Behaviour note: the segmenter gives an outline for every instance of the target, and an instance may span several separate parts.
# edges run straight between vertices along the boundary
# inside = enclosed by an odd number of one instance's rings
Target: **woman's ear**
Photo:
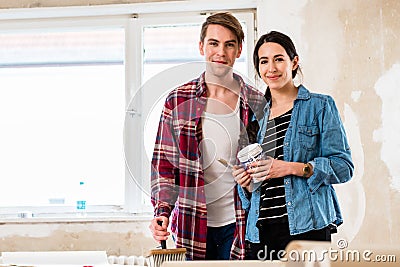
[[[299,57],[297,56],[295,56],[292,61],[293,63],[292,70],[294,70],[298,68],[299,64]]]

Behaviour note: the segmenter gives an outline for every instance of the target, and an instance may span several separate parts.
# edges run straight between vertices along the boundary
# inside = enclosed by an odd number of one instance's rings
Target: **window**
[[[142,62],[141,69],[142,82],[139,91],[132,96],[129,109],[137,111],[125,122],[133,127],[141,126],[140,131],[136,130],[141,137],[134,147],[141,151],[140,158],[131,154],[132,160],[127,160],[129,169],[136,169],[133,162],[142,162],[142,169],[133,176],[143,178],[134,179],[142,186],[145,198],[142,202],[149,207],[150,165],[160,115],[167,93],[177,86],[197,77],[204,71],[204,67],[201,63],[204,59],[199,52],[199,38],[201,26],[208,14],[198,14],[173,15],[158,16],[150,15],[139,17],[137,25],[137,29],[142,41],[142,45],[140,57]],[[252,12],[234,14],[240,21],[245,32],[242,56],[237,60],[233,68],[245,78],[254,76],[252,64],[250,63],[254,37],[254,20]]]
[[[124,20],[119,20],[112,23],[108,20],[102,21],[81,21],[80,26],[68,26],[60,24],[55,27],[49,26],[49,23],[41,23],[31,28],[4,30],[0,32],[0,122],[2,126],[0,133],[0,160],[2,164],[0,175],[3,181],[0,202],[2,207],[16,206],[17,210],[34,207],[42,207],[49,211],[73,212],[80,182],[84,181],[86,200],[89,206],[105,207],[113,205],[124,206],[125,180],[123,146],[122,138],[125,109],[125,33]]]
[[[0,217],[15,217],[18,211],[31,210],[39,217],[48,214],[64,216],[75,212],[75,202],[80,181],[85,182],[87,196],[88,212],[94,214],[115,214],[150,211],[149,186],[150,160],[162,105],[166,94],[175,86],[190,79],[184,75],[170,84],[162,82],[159,93],[146,89],[156,76],[161,77],[173,68],[184,68],[186,63],[203,60],[198,51],[198,41],[201,24],[208,14],[186,14],[146,14],[134,17],[122,15],[116,16],[61,19],[48,19],[11,22],[0,26],[0,122],[2,126],[0,133],[0,159],[2,163],[0,174],[3,182],[0,197]],[[235,65],[238,71],[246,76],[252,77],[250,60],[253,46],[253,13],[235,13],[247,31],[242,56]]]

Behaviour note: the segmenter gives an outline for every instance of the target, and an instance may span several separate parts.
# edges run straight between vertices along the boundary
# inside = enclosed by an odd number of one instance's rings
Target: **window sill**
[[[36,216],[28,218],[8,217],[0,218],[0,225],[9,224],[25,224],[62,223],[87,223],[94,222],[92,223],[100,222],[125,222],[146,221],[150,221],[153,216],[151,213],[139,213],[135,214],[121,213],[114,214],[108,213],[89,213],[85,216],[74,214],[40,214]]]

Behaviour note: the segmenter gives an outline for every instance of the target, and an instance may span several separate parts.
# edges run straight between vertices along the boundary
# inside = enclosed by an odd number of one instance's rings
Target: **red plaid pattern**
[[[207,232],[207,218],[206,199],[204,191],[204,174],[200,158],[199,145],[203,137],[201,123],[201,117],[204,111],[207,100],[206,95],[206,85],[203,74],[199,77],[173,90],[166,99],[161,116],[152,160],[151,183],[151,195],[155,216],[162,215],[168,217],[172,214],[171,227],[175,237],[177,247],[186,247],[188,260],[205,259]],[[242,122],[242,130],[247,125],[249,118],[249,107],[263,108],[264,97],[261,93],[245,83],[240,76],[234,74],[234,78],[240,83],[240,115]],[[244,259],[245,245],[245,212],[242,208],[235,186],[234,191],[236,216],[236,226],[234,239],[231,251],[231,259]]]

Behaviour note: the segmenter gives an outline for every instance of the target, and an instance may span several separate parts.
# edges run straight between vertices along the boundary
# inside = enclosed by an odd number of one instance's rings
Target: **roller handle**
[[[166,240],[161,240],[161,247],[162,249],[166,249]],[[158,223],[157,224],[161,226],[162,226],[162,221],[160,220],[156,222]]]

